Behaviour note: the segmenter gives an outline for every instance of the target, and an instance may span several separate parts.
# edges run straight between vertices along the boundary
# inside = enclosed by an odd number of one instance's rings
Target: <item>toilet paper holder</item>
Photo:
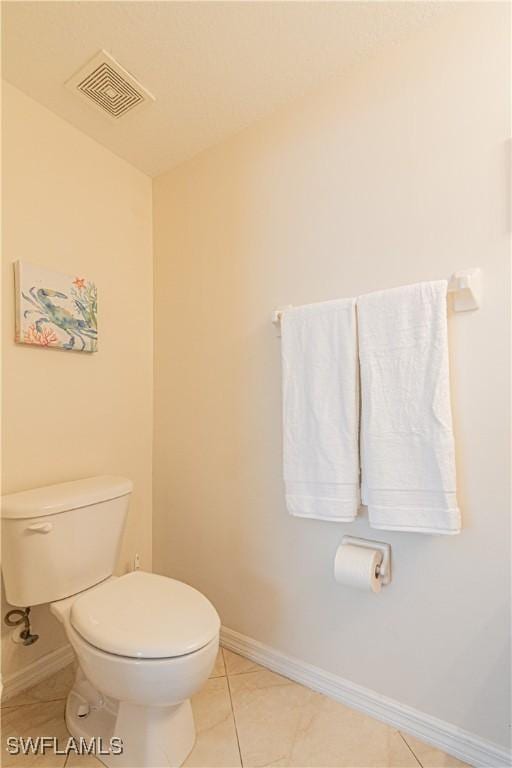
[[[377,566],[376,573],[382,585],[388,585],[391,581],[392,576],[391,565],[391,545],[387,543],[383,542],[368,540],[346,535],[342,539],[342,544],[347,544],[380,551],[382,554],[382,560]]]

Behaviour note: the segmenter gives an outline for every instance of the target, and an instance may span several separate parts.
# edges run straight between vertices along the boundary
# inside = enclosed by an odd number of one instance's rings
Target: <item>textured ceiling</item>
[[[399,42],[451,6],[448,2],[164,2],[154,0],[118,2],[87,1],[47,2],[2,2],[3,28],[3,74],[8,81],[149,175],[156,175],[261,118],[386,45]],[[118,122],[110,121],[63,86],[66,81],[103,47],[156,96],[156,102],[138,113],[128,114]]]

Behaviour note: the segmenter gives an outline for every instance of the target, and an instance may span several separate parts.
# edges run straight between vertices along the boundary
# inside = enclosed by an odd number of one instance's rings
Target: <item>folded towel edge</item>
[[[371,527],[376,529],[427,533],[456,534],[461,533],[461,513],[458,507],[434,510],[429,509],[385,507],[369,504],[368,509],[369,523]]]
[[[290,516],[306,519],[312,519],[321,521],[334,522],[352,522],[357,518],[357,514],[350,516],[323,516],[316,514],[300,513],[296,512],[292,512],[288,509]]]
[[[461,533],[461,526],[454,529],[450,529],[431,527],[398,525],[392,524],[378,524],[375,522],[370,522],[370,527],[377,530],[383,530],[403,532],[435,534],[448,535],[456,535]]]

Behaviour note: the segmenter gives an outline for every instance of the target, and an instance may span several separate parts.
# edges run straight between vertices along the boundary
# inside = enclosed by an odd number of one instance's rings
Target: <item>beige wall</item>
[[[3,438],[3,493],[8,493],[32,487],[104,473],[122,474],[133,479],[135,486],[119,568],[125,570],[139,551],[145,568],[151,565],[152,293],[151,180],[12,87],[3,86],[3,367],[4,371]],[[97,282],[99,298],[99,351],[92,355],[14,345],[14,300],[12,264],[17,258],[65,272],[84,274]],[[62,631],[45,607],[34,610],[34,630],[42,636],[37,644],[27,649],[11,643],[3,625],[3,675],[7,676],[65,642]]]
[[[154,181],[154,214],[156,313],[154,487],[154,569],[192,583],[214,600],[225,626],[501,744],[507,744],[509,660],[509,431],[510,285],[507,165],[509,142],[508,5],[467,4],[465,11],[348,74],[328,88],[210,150]],[[459,492],[465,531],[456,538],[371,531],[364,515],[350,526],[290,518],[285,511],[281,473],[280,343],[269,318],[276,305],[314,302],[422,280],[448,277],[452,271],[473,265],[484,269],[485,297],[480,312],[450,316],[453,397],[458,453]],[[393,584],[378,597],[339,587],[331,575],[334,551],[344,532],[392,542],[395,568]]]

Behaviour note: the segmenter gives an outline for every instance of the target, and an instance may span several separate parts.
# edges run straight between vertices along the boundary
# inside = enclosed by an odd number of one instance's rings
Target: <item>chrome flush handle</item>
[[[46,534],[53,530],[53,525],[48,522],[44,523],[35,523],[28,526],[26,530]]]

